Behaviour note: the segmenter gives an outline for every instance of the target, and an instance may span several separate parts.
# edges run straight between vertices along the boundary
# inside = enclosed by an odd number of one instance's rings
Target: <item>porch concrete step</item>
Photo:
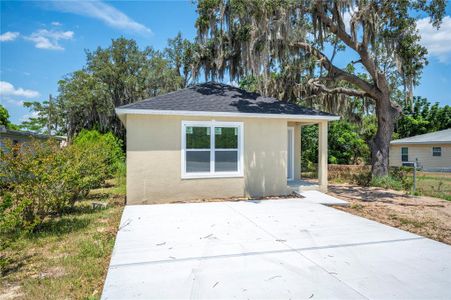
[[[291,181],[288,181],[287,184],[289,191],[292,192],[300,193],[304,191],[316,190],[317,191],[320,189],[319,184],[313,183],[307,181],[301,180],[295,180]]]
[[[337,198],[318,191],[310,190],[308,191],[304,191],[299,193],[301,196],[306,197],[302,199],[306,201],[308,201],[307,202],[320,204],[327,205],[349,206],[348,202]]]

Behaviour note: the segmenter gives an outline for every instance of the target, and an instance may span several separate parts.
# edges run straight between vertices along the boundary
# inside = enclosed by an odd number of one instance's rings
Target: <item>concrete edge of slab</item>
[[[297,194],[301,196],[304,201],[309,203],[320,204],[328,206],[345,206],[343,207],[349,206],[349,202],[337,198],[326,194],[322,192],[314,190],[307,190],[309,191],[305,191],[297,193]]]
[[[348,207],[351,205],[348,203],[320,203],[323,205],[331,207],[336,206],[344,207]]]

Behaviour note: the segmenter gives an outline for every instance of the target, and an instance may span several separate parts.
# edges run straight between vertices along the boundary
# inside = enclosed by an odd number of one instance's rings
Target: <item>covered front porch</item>
[[[328,180],[328,121],[324,120],[310,120],[303,122],[287,122],[287,188],[289,192],[294,192],[298,193],[309,190],[318,190],[323,192],[327,192]],[[305,179],[301,177],[301,162],[302,158],[301,151],[301,130],[302,126],[310,125],[314,125],[318,124],[318,175],[316,179]]]

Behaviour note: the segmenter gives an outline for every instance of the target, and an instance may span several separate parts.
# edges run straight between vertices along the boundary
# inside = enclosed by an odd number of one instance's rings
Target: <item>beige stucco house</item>
[[[391,141],[390,149],[390,166],[402,166],[403,163],[416,162],[419,167],[426,171],[442,171],[451,172],[451,129],[444,130]]]
[[[302,125],[311,124],[319,124],[319,177],[317,188],[323,190],[327,190],[327,142],[328,122],[339,119],[337,116],[251,93],[232,86],[216,83],[205,83],[117,108],[116,112],[126,128],[127,168],[127,204],[157,203],[217,198],[254,197],[285,195],[302,188],[303,183],[300,179],[300,130]]]

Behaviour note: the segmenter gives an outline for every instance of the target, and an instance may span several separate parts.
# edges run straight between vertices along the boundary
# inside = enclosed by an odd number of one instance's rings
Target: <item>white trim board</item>
[[[229,112],[221,112],[199,111],[189,111],[167,110],[160,110],[138,109],[116,108],[115,111],[119,116],[130,114],[145,115],[166,115],[189,116],[196,116],[219,117],[232,117],[255,118],[264,118],[281,119],[304,120],[322,120],[333,121],[341,119],[339,116],[331,116],[309,115],[301,114],[303,115],[293,114],[275,114],[253,113]]]

